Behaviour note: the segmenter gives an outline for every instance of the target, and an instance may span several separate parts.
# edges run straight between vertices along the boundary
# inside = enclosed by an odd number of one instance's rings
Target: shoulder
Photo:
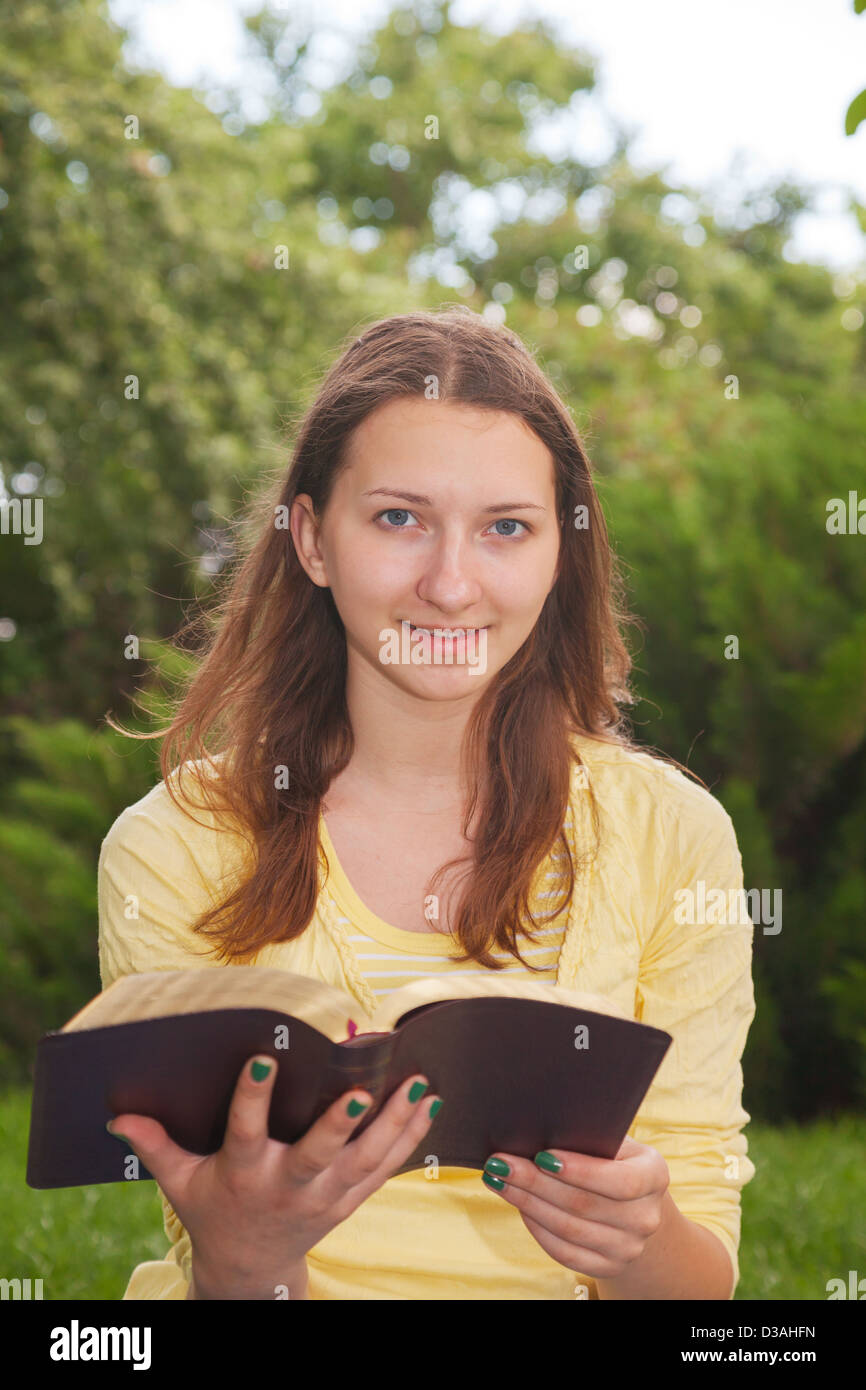
[[[648,750],[625,744],[574,735],[571,740],[576,754],[573,784],[576,794],[587,781],[591,785],[602,821],[615,833],[630,843],[635,850],[642,848],[655,854],[665,851],[675,856],[687,853],[689,846],[711,839],[730,843],[735,837],[731,818],[719,800],[705,787],[670,762]]]
[[[100,975],[104,989],[122,975],[144,971],[184,969],[217,963],[194,930],[200,915],[216,906],[246,867],[243,844],[237,835],[222,833],[215,813],[184,802],[179,805],[163,780],[140,799],[122,811],[108,830],[100,849],[97,881]],[[189,795],[197,801],[205,799],[192,789],[202,768],[192,763],[183,765],[193,777],[182,779]],[[170,779],[178,796],[176,777]]]
[[[643,952],[654,939],[658,951],[677,929],[674,909],[683,890],[701,892],[698,884],[727,891],[742,889],[743,866],[734,826],[728,812],[711,792],[670,763],[646,750],[581,738],[577,740],[577,756],[584,763],[598,808],[599,879],[619,911],[629,914]],[[711,925],[710,935],[724,929]]]
[[[216,860],[223,861],[226,852],[236,851],[239,836],[236,824],[216,814],[206,803],[202,788],[206,780],[217,777],[216,768],[199,761],[188,762],[170,775],[171,789],[163,779],[137,801],[124,809],[115,819],[102,841],[100,852],[100,867],[112,859],[131,855],[138,859],[156,856],[159,865],[165,868],[169,862],[182,874],[198,863],[208,871]]]

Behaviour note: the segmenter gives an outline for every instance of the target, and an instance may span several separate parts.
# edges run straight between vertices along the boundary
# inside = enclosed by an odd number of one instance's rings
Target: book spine
[[[367,1090],[377,1099],[384,1085],[395,1043],[395,1035],[391,1033],[372,1033],[358,1035],[335,1046],[331,1064],[331,1079],[336,1086],[346,1090],[356,1087]]]

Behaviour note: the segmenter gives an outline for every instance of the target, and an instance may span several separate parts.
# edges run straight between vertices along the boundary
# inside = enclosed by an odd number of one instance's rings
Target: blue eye
[[[413,513],[406,509],[391,508],[377,514],[374,520],[380,521],[384,518],[388,519],[387,529],[412,529],[405,524],[409,517],[414,517]],[[492,524],[495,527],[504,526],[512,529],[505,532],[496,532],[499,538],[506,539],[525,533],[529,533],[530,528],[523,522],[515,519],[503,518]],[[514,531],[515,527],[520,527],[522,531]]]
[[[504,525],[510,527],[520,526],[527,529],[524,523],[515,519],[503,519],[494,523],[495,526]],[[505,539],[516,534],[521,534],[510,531],[506,533],[497,533]]]

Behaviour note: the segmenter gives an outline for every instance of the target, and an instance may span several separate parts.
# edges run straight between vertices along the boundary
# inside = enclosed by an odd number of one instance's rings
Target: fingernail
[[[499,1179],[490,1175],[486,1171],[482,1173],[482,1181],[494,1191],[501,1192],[504,1188],[505,1184]]]
[[[271,1064],[257,1061],[253,1061],[251,1068],[252,1079],[257,1082],[261,1082],[269,1075],[271,1068]]]
[[[423,1083],[416,1081],[412,1086],[408,1094],[408,1100],[412,1103],[417,1102],[429,1088],[429,1083]]]
[[[432,1102],[428,1114],[430,1118],[434,1118],[443,1104],[442,1098],[438,1098]]]
[[[502,1177],[510,1176],[511,1170],[507,1162],[498,1158],[489,1158],[485,1163],[484,1168],[486,1172]]]
[[[534,1161],[538,1167],[548,1172],[557,1173],[561,1171],[563,1166],[562,1162],[547,1151],[541,1151],[535,1155]]]
[[[369,1103],[360,1101],[352,1097],[347,1106],[347,1112],[350,1117],[355,1117],[368,1107]]]
[[[106,1129],[108,1133],[128,1144],[132,1144],[128,1137],[113,1129],[111,1120],[106,1123]]]

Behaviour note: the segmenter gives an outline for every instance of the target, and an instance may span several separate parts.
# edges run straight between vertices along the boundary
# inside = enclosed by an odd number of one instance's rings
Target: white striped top
[[[568,915],[566,907],[554,921],[541,926],[534,932],[535,942],[521,936],[518,943],[521,953],[527,962],[542,969],[528,970],[512,955],[497,948],[492,953],[495,959],[504,961],[504,968],[494,972],[472,961],[462,962],[452,958],[461,954],[461,947],[450,935],[437,931],[410,931],[394,927],[377,916],[365,905],[355,891],[341,867],[323,817],[320,821],[320,835],[330,868],[327,884],[327,892],[337,908],[363,975],[375,997],[381,997],[420,978],[449,976],[455,973],[466,975],[497,975],[555,980]],[[533,908],[537,916],[545,909],[544,898],[554,898],[562,891],[556,887],[556,868],[552,863],[540,880],[544,885],[533,897]],[[561,852],[550,856],[551,861],[561,857]]]

